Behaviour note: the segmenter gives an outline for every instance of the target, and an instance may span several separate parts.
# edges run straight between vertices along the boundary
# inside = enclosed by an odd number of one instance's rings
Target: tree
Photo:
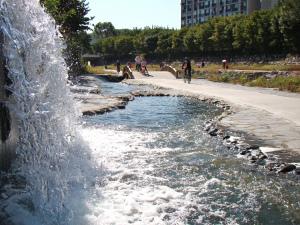
[[[111,37],[116,35],[116,30],[112,23],[110,22],[100,22],[96,24],[94,28],[94,34],[96,38],[101,39],[99,38],[104,38]]]
[[[115,50],[119,56],[129,55],[133,50],[133,42],[131,37],[127,36],[119,36],[115,41]]]
[[[172,35],[173,31],[166,31],[164,32],[160,32],[158,36],[157,47],[156,52],[157,52],[164,55],[170,55],[172,48]]]
[[[300,15],[300,1],[298,0],[286,0],[281,2],[281,4],[279,8],[279,22],[280,30],[283,36],[285,43],[285,44],[291,51],[299,53],[300,51]]]
[[[80,73],[82,69],[82,66],[80,62],[81,55],[84,50],[90,48],[87,45],[87,34],[83,33],[90,28],[88,26],[91,18],[87,17],[88,11],[89,13],[88,5],[85,0],[67,0],[69,1],[61,0],[40,0],[41,3],[46,9],[53,17],[58,25],[60,26],[59,29],[63,36],[67,44],[67,48],[64,53],[65,55],[66,62],[70,69],[69,74],[73,76]]]
[[[102,50],[103,54],[107,55],[111,55],[115,53],[116,52],[115,49],[115,38],[112,37],[108,37],[110,38],[103,39],[102,46]]]
[[[188,28],[184,28],[178,31],[174,31],[172,37],[172,52],[173,52],[177,54],[182,54],[184,52],[185,48],[184,41],[183,42],[184,37],[186,34],[188,30]]]

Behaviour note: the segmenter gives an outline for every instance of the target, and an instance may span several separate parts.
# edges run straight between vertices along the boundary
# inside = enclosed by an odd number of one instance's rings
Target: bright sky
[[[117,28],[142,28],[146,26],[156,26],[174,28],[180,28],[180,0],[86,0],[89,4],[90,11],[89,16],[93,16],[95,17],[91,24],[96,24],[99,22],[111,22]]]

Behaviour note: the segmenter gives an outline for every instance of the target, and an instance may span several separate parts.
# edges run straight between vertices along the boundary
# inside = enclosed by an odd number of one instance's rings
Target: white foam
[[[223,183],[222,181],[216,178],[213,178],[205,182],[205,184],[203,186],[206,188],[212,188],[217,186],[221,186]]]

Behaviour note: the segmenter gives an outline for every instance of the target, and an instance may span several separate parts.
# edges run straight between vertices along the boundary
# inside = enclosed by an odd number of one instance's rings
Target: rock
[[[256,162],[258,159],[256,156],[250,155],[248,158],[251,162],[252,163]]]
[[[208,132],[210,130],[212,126],[211,122],[210,124],[209,122],[207,125],[206,123],[204,130]]]
[[[119,109],[125,109],[126,108],[126,104],[121,104],[116,107]]]
[[[4,193],[2,193],[1,196],[2,199],[7,199],[9,197]]]
[[[223,137],[223,140],[226,140],[230,138],[230,137],[231,136],[227,135]]]
[[[208,134],[212,136],[217,136],[218,129],[214,128],[216,129],[214,129],[210,131],[209,132]]]
[[[299,167],[295,169],[295,173],[296,175],[300,175],[300,167]]]
[[[239,153],[241,155],[245,155],[250,153],[250,151],[248,150],[244,150]]]
[[[278,171],[278,173],[286,173],[290,172],[294,170],[296,170],[296,166],[291,164],[289,164],[285,166]]]
[[[261,154],[259,157],[260,160],[263,160],[268,158],[265,154]]]
[[[248,147],[247,150],[254,150],[259,149],[259,146],[257,145],[252,145]]]

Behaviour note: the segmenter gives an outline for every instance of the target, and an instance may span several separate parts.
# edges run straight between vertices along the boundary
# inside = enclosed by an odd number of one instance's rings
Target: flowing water
[[[17,158],[10,173],[1,173],[0,194],[0,224],[51,225],[111,225],[139,224],[137,225],[183,224],[300,224],[300,188],[299,181],[295,176],[270,174],[238,158],[223,145],[221,140],[208,136],[203,130],[204,122],[220,114],[221,110],[213,106],[194,99],[178,97],[141,97],[129,103],[126,109],[98,116],[80,118],[66,83],[67,71],[61,52],[63,45],[53,21],[39,5],[38,0],[0,0],[1,18],[1,30],[4,34],[4,54],[7,59],[9,76],[13,83],[9,88],[12,92],[9,108],[17,113],[20,136]],[[133,88],[125,85],[100,82],[104,94],[116,95],[128,92]]]
[[[41,7],[38,0],[0,0],[1,32],[4,36],[3,49],[8,71],[8,75],[12,82],[8,88],[12,93],[9,103],[10,110],[15,112],[18,122],[18,129],[20,134],[17,152],[17,157],[10,174],[1,173],[0,196],[0,224],[73,224],[75,212],[73,205],[76,204],[80,211],[84,210],[85,189],[91,182],[95,183],[96,175],[101,173],[89,157],[89,149],[77,133],[77,122],[75,118],[79,115],[67,85],[67,68],[62,56],[63,43],[53,20],[44,11]]]
[[[103,115],[84,118],[85,125],[82,134],[89,143],[95,157],[105,165],[107,169],[103,186],[99,188],[102,197],[95,196],[94,201],[88,205],[92,213],[86,217],[91,224],[299,224],[299,206],[300,189],[299,180],[289,177],[280,177],[268,174],[264,171],[236,158],[235,153],[231,152],[216,138],[212,138],[203,131],[203,123],[219,114],[223,111],[216,107],[195,99],[178,97],[140,97],[129,103],[125,110],[121,110]],[[109,94],[115,90],[124,89],[124,85],[118,84],[102,83],[103,92]]]

